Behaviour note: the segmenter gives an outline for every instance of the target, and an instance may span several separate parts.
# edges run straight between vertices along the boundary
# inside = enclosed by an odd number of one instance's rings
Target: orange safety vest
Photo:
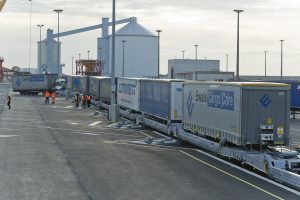
[[[49,97],[50,95],[50,94],[47,90],[44,95],[46,96],[44,97]]]
[[[88,95],[87,98],[88,101],[91,100],[91,96]]]
[[[85,96],[82,96],[82,101],[85,101]]]

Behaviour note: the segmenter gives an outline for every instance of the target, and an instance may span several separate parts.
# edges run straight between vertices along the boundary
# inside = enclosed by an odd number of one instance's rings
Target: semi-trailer
[[[95,99],[101,101],[101,102],[106,104],[110,104],[111,92],[111,79],[110,77],[98,76],[90,76],[89,81],[89,94]]]
[[[289,134],[289,114],[290,92],[290,86],[286,84],[274,83],[244,82],[232,82],[228,83],[212,82],[203,82],[189,81],[184,83],[183,90],[183,129],[194,134],[200,134],[218,140],[223,139],[232,144],[240,146],[263,145],[284,145],[288,144]]]
[[[134,112],[140,112],[140,90],[141,78],[118,78],[117,91],[117,102],[121,109],[122,109]]]
[[[13,75],[12,84],[13,90],[14,92],[18,92],[22,95],[30,94],[35,95],[46,90],[50,91],[55,90],[56,85],[56,81],[59,75],[55,74],[21,74],[15,74]]]
[[[183,80],[169,79],[140,79],[140,110],[143,116],[143,123],[146,125],[168,134],[173,135],[180,126],[182,119],[182,102]]]

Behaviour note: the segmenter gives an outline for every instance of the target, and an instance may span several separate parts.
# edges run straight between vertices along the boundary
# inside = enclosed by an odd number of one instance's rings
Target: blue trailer
[[[296,113],[300,111],[300,81],[296,80],[281,80],[279,81],[275,81],[273,82],[285,83],[290,85],[291,87],[291,93],[290,97],[291,97],[290,107],[291,115],[293,115],[293,119],[295,119],[295,117]]]

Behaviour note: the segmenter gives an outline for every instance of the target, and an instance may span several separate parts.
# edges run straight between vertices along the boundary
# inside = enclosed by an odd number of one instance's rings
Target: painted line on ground
[[[74,108],[74,106],[65,106],[67,107],[63,107],[67,109]]]
[[[293,193],[297,195],[300,195],[300,192],[297,191],[281,184],[272,180],[269,179],[261,176],[245,169],[243,168],[226,161],[212,155],[201,150],[196,150],[196,151],[209,157],[232,167],[246,173],[255,177],[262,180],[279,187],[283,189]]]
[[[156,131],[151,131],[154,133],[161,136],[161,137],[169,139],[174,139],[172,138],[162,134],[161,133]]]
[[[89,133],[81,133],[79,134],[85,135],[98,136],[101,134]]]
[[[147,137],[152,138],[153,138],[153,137],[142,131],[138,131]]]
[[[0,135],[0,138],[7,138],[18,137],[20,135]]]
[[[257,186],[249,182],[234,175],[219,168],[213,165],[198,158],[190,154],[185,152],[185,151],[180,150],[178,151],[185,155],[203,164],[216,170],[233,178],[245,184],[254,188],[271,196],[275,198],[280,200],[284,200],[284,198],[282,198],[272,193]]]
[[[100,123],[101,123],[101,121],[98,121],[94,122],[88,125],[91,126],[95,126]]]

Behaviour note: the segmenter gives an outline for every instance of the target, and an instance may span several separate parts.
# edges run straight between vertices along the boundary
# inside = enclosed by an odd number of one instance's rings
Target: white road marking
[[[5,138],[18,137],[20,135],[0,135],[0,138]]]
[[[91,126],[95,126],[100,123],[101,123],[101,121],[98,121],[94,122],[88,125]]]
[[[280,200],[284,200],[284,198],[282,198],[272,193],[257,186],[245,180],[234,175],[219,168],[213,165],[198,158],[197,158],[190,154],[185,152],[185,151],[180,150],[178,151],[182,153],[189,157],[203,164],[216,170],[233,178],[237,180],[246,184],[247,185],[252,187],[269,195],[275,198]]]
[[[299,192],[281,184],[277,182],[271,180],[267,178],[261,176],[245,169],[231,163],[214,156],[201,150],[196,150],[196,151],[209,157],[223,163],[228,165],[234,168],[244,172],[257,178],[272,184],[277,186],[288,191],[293,193],[297,195],[300,195],[300,192]]]
[[[153,138],[153,137],[142,131],[138,131],[147,137],[152,138]]]
[[[68,108],[73,108],[75,106],[67,106],[63,108],[70,109]]]
[[[98,136],[99,136],[99,134],[91,133],[81,133],[79,134],[85,135]]]
[[[161,136],[161,137],[169,139],[173,139],[172,138],[162,134],[156,131],[151,131],[154,133]]]

